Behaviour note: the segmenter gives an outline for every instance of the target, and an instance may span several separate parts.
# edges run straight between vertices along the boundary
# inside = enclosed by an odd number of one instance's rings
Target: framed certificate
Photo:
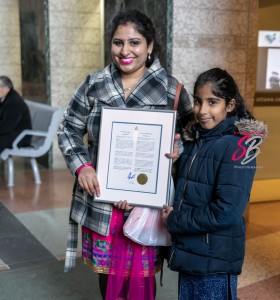
[[[128,203],[140,206],[161,207],[168,202],[168,196],[170,192],[170,180],[172,164],[172,160],[167,158],[164,154],[173,152],[173,145],[175,132],[176,112],[169,110],[152,110],[113,108],[103,107],[101,113],[101,120],[97,164],[96,168],[100,187],[100,197],[95,197],[94,201],[109,202],[117,202],[121,200],[127,200]]]

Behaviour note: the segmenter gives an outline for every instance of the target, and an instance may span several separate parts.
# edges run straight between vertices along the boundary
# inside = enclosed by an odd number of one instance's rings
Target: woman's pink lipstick
[[[124,65],[128,65],[132,63],[133,62],[133,58],[120,58],[120,63]]]

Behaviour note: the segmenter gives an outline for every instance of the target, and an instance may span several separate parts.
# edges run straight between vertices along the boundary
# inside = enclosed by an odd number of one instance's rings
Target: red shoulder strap
[[[174,105],[174,110],[177,111],[179,100],[180,95],[182,87],[183,87],[183,84],[181,83],[179,83],[177,87],[175,96]]]

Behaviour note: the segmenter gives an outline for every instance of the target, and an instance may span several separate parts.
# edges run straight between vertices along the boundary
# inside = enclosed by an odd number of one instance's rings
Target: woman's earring
[[[148,60],[152,59],[151,58],[151,56],[149,52],[148,54]]]

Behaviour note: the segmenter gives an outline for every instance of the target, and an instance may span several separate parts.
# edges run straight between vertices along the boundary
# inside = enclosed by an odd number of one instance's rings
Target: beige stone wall
[[[252,107],[255,88],[257,43],[257,28],[258,0],[174,0],[173,15],[173,49],[172,72],[178,79],[184,83],[187,89],[191,92],[195,78],[201,72],[212,67],[217,66],[227,69],[236,79],[240,87],[241,92]],[[50,94],[52,106],[66,108],[74,91],[80,82],[86,77],[89,72],[94,71],[103,67],[103,38],[102,34],[103,0],[49,0],[50,76]],[[14,82],[17,89],[21,92],[20,34],[19,27],[19,5],[18,0],[0,0],[0,26],[1,30],[0,49],[0,73],[10,76]],[[55,140],[53,151],[53,164],[55,168],[66,167]]]
[[[49,26],[50,60],[50,84],[51,106],[66,108],[76,88],[86,77],[91,72],[100,69],[103,64],[102,38],[101,21],[102,1],[98,0],[49,0]],[[65,167],[65,164],[57,147],[57,143],[54,143],[53,152],[53,168]]]
[[[18,0],[0,0],[0,30],[1,34],[0,41],[0,74],[2,75],[9,76],[13,82],[16,89],[21,93],[22,86],[21,73],[21,59],[20,48],[19,13],[19,9]]]
[[[173,15],[173,52],[172,65],[173,75],[183,82],[188,90],[192,92],[193,85],[197,75],[201,72],[213,67],[220,67],[229,71],[236,80],[242,93],[252,110],[255,88],[257,49],[257,26],[258,4],[258,0],[174,0]]]

